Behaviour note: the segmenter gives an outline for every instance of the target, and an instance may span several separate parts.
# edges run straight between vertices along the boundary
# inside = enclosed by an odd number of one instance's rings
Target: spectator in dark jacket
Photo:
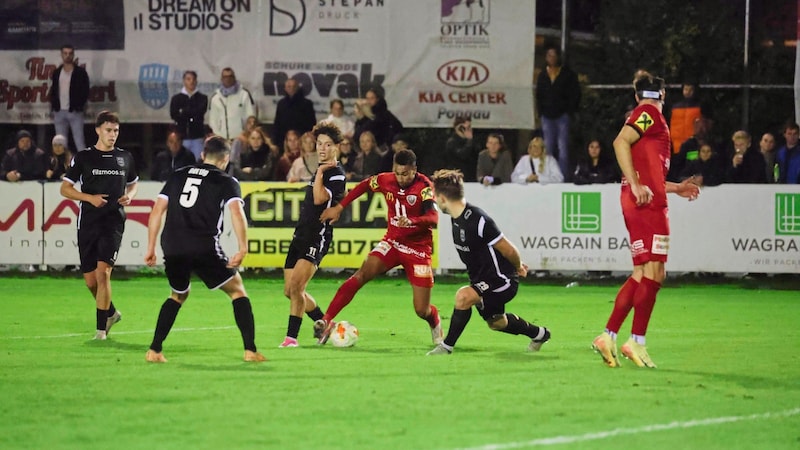
[[[183,75],[183,90],[171,98],[170,107],[170,115],[176,126],[178,131],[183,137],[183,146],[190,150],[197,161],[203,149],[205,136],[204,131],[204,116],[208,107],[208,97],[197,90],[197,75],[195,71],[186,71]]]
[[[402,124],[398,118],[388,110],[388,106],[382,89],[376,87],[368,90],[365,96],[368,103],[374,116],[372,132],[375,136],[377,144],[385,150],[387,150],[392,142],[395,135],[402,133],[404,129]]]
[[[751,148],[751,137],[749,133],[743,130],[739,130],[734,133],[732,138],[733,144],[733,149],[728,153],[725,181],[727,183],[767,183],[764,157],[760,153],[760,152]]]
[[[680,175],[680,182],[690,177],[694,177],[693,182],[700,186],[716,186],[722,183],[723,179],[723,174],[721,170],[719,157],[709,143],[702,143],[698,151],[698,155],[696,159],[688,161]]]
[[[475,142],[473,138],[473,132],[471,118],[460,116],[455,118],[453,126],[453,132],[446,142],[443,156],[443,160],[440,167],[436,167],[431,173],[440,168],[458,169],[463,173],[463,182],[477,182],[476,171],[478,156],[480,149]]]
[[[5,155],[0,166],[0,179],[12,182],[32,180],[45,180],[47,171],[49,166],[49,161],[44,150],[36,147],[33,143],[31,134],[26,130],[20,130],[16,136],[16,143],[15,147],[8,150]]]
[[[580,159],[576,168],[573,178],[574,184],[597,184],[618,182],[620,178],[616,168],[616,163],[610,158],[603,151],[600,141],[595,139],[589,142],[586,155]]]
[[[67,137],[70,130],[78,152],[86,148],[84,133],[84,121],[83,114],[89,97],[90,83],[87,71],[76,62],[75,55],[75,50],[72,45],[66,44],[61,47],[62,64],[52,72],[51,89],[49,94],[56,134]],[[68,88],[62,91],[62,87]]]
[[[49,181],[61,181],[71,163],[73,155],[72,154],[67,147],[68,146],[66,137],[62,135],[57,135],[52,139],[51,146],[51,153],[49,156],[49,166],[46,172],[46,179]]]
[[[571,117],[578,109],[581,97],[580,87],[577,76],[570,68],[562,65],[560,48],[550,45],[545,52],[546,67],[539,74],[536,86],[536,104],[541,120],[545,147],[550,154],[558,160],[561,171],[565,177],[573,172],[570,168],[568,142]]]
[[[290,78],[284,84],[285,96],[278,102],[274,122],[273,132],[274,142],[282,143],[285,139],[286,134],[288,130],[294,130],[300,135],[312,130],[316,123],[316,116],[313,103],[309,100],[305,98],[305,94],[301,87],[295,79]]]
[[[151,171],[151,179],[154,181],[166,181],[174,170],[190,165],[194,165],[197,161],[192,153],[186,148],[182,144],[180,133],[173,131],[168,134],[166,142],[167,149],[160,152],[157,155]]]

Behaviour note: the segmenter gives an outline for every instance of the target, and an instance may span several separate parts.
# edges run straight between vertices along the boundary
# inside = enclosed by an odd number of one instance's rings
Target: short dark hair
[[[338,99],[335,99],[331,100],[329,104],[330,108],[332,108],[334,104],[338,104],[344,108],[344,104],[342,100],[337,98]]]
[[[784,126],[783,131],[784,133],[789,130],[796,130],[800,131],[800,127],[797,123],[790,121],[788,121]]]
[[[191,75],[194,76],[195,79],[197,79],[197,75],[196,71],[192,70],[187,70],[183,72],[183,77],[184,79],[187,75]]]
[[[432,180],[435,194],[440,194],[449,200],[460,200],[464,198],[464,192],[463,175],[461,171],[456,169],[442,169],[437,171],[432,175]]]
[[[211,136],[205,140],[203,152],[206,158],[209,158],[214,160],[218,160],[222,158],[226,155],[230,154],[230,147],[226,139],[219,136]]]
[[[95,124],[95,128],[100,127],[104,123],[108,122],[118,124],[121,122],[117,113],[107,110],[103,110],[98,113],[96,117]]]
[[[458,126],[467,122],[471,122],[471,118],[467,116],[456,116],[453,123],[453,128],[458,127]]]
[[[75,49],[73,45],[68,43],[67,44],[63,44],[60,49],[61,50],[63,51],[65,49],[70,49],[74,51]]]
[[[332,123],[323,121],[319,123],[313,128],[312,132],[315,138],[319,137],[321,135],[325,135],[331,138],[335,144],[341,143],[343,139],[342,133],[338,127]]]
[[[489,138],[497,138],[501,146],[501,151],[506,149],[506,147],[505,140],[503,135],[499,133],[492,133],[487,136],[487,143]]]
[[[658,97],[654,99],[662,99],[660,92],[665,89],[665,81],[663,78],[657,77],[645,71],[641,71],[636,74],[634,81],[634,87],[636,94],[640,100],[646,98],[653,98],[651,92],[655,92],[659,93]]]
[[[380,99],[386,98],[385,97],[385,92],[383,88],[379,86],[375,86],[368,89],[367,92],[371,91]]]
[[[404,149],[395,153],[393,160],[394,164],[402,166],[412,166],[416,167],[417,159],[415,154],[412,150],[408,149]]]

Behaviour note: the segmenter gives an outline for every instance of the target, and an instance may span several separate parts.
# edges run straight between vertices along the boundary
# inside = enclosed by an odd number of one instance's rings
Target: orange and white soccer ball
[[[330,335],[329,340],[334,347],[351,347],[357,343],[359,336],[359,331],[354,325],[346,321],[341,321],[336,323]]]

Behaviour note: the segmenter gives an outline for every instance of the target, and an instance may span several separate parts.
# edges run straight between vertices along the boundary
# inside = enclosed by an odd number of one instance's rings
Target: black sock
[[[519,317],[514,314],[507,313],[506,316],[508,323],[507,327],[501,331],[508,334],[517,335],[521,334],[533,339],[538,337],[540,332],[540,327],[530,323]]]
[[[107,310],[96,309],[96,330],[106,330],[106,322],[109,315],[109,311]]]
[[[234,313],[236,323],[241,333],[245,350],[256,352],[256,347],[254,342],[255,336],[254,318],[250,301],[248,297],[241,297],[236,299],[232,302]]]
[[[448,333],[444,340],[445,344],[451,347],[454,347],[461,334],[462,334],[471,317],[472,309],[470,308],[465,310],[458,309],[454,309],[449,326]]]
[[[171,298],[167,298],[162,305],[157,321],[157,323],[150,349],[160,353],[162,350],[162,343],[167,337],[176,319],[178,313],[182,305]]]
[[[287,336],[297,339],[303,318],[290,315],[288,321]]]
[[[116,312],[116,309],[113,303],[114,302],[110,302],[110,306],[108,311],[108,315],[109,317],[113,316]]]
[[[319,320],[323,318],[324,314],[318,305],[314,310],[307,312],[308,317],[314,321],[315,321]]]

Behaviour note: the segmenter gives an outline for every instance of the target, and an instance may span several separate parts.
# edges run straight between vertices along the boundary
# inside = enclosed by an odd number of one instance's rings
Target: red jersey
[[[666,186],[666,177],[669,169],[670,151],[670,133],[664,117],[654,105],[644,104],[636,107],[626,122],[627,126],[633,127],[640,135],[640,139],[634,143],[631,149],[633,165],[638,174],[640,184],[648,186],[653,193],[652,207],[667,207]],[[623,176],[623,201],[627,198],[634,199],[629,186]]]
[[[411,185],[405,188],[401,188],[393,172],[385,172],[370,177],[362,181],[348,193],[346,197],[341,201],[341,205],[345,207],[368,189],[383,194],[387,204],[387,231],[383,239],[398,242],[405,245],[425,252],[430,255],[433,243],[432,232],[433,227],[438,223],[438,212],[433,201],[432,182],[424,175],[418,173]],[[413,221],[411,225],[403,227],[398,226],[398,219],[402,215]]]

